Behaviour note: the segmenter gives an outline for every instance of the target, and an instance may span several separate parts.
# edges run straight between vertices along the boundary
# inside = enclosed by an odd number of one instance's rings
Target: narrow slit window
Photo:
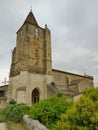
[[[36,27],[34,30],[35,35],[38,36],[39,35],[39,31]]]

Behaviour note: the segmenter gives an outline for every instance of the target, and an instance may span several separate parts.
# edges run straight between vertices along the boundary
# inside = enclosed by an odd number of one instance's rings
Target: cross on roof
[[[30,8],[30,12],[32,12],[32,5]]]
[[[10,81],[7,81],[6,76],[4,80],[2,83],[5,85]]]

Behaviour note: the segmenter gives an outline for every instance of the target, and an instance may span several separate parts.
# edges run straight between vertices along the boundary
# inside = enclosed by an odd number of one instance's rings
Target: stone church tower
[[[12,62],[10,72],[9,84],[7,98],[8,98],[8,102],[12,99],[13,99],[18,103],[25,103],[30,105],[39,101],[39,99],[46,99],[47,97],[47,84],[51,84],[49,83],[53,82],[52,71],[52,67],[51,48],[51,36],[50,31],[47,26],[46,24],[45,27],[45,28],[40,27],[37,22],[32,12],[33,11],[30,11],[25,21],[21,27],[17,32],[17,37],[16,46],[13,51],[12,54]]]
[[[13,99],[18,103],[24,103],[30,105],[34,104],[40,100],[46,99],[58,93],[62,93],[67,96],[70,97],[75,97],[81,94],[82,91],[90,87],[94,87],[93,81],[93,77],[88,75],[81,75],[63,71],[54,69],[52,69],[52,62],[51,39],[51,35],[50,31],[47,26],[46,24],[44,28],[40,27],[37,22],[32,12],[33,11],[30,11],[26,19],[21,27],[17,32],[16,46],[13,50],[12,55],[12,61],[10,71],[9,81],[9,85],[0,87],[0,107],[4,106],[12,99]]]

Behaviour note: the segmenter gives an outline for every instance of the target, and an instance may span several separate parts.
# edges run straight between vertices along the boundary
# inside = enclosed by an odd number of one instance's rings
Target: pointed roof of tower
[[[32,14],[32,10],[31,9],[23,25],[26,23],[28,23],[38,26],[38,24],[35,18],[33,12]]]
[[[31,9],[28,15],[23,24],[17,32],[18,33],[23,26],[27,23],[37,26],[42,29],[44,28],[41,28],[38,24],[32,11]]]

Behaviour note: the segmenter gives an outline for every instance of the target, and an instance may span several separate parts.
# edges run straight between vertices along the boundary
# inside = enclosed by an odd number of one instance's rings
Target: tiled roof
[[[76,85],[80,83],[83,79],[78,79],[76,80],[72,80],[70,84],[72,85]]]
[[[58,89],[55,85],[49,84],[47,85],[47,89],[52,91],[56,93],[59,93],[59,90]]]
[[[79,95],[79,94],[80,93],[69,90],[65,90],[67,91],[62,92],[66,95],[74,96]]]
[[[3,85],[5,86],[0,86],[0,91],[4,91],[7,90],[8,86],[9,85]]]

